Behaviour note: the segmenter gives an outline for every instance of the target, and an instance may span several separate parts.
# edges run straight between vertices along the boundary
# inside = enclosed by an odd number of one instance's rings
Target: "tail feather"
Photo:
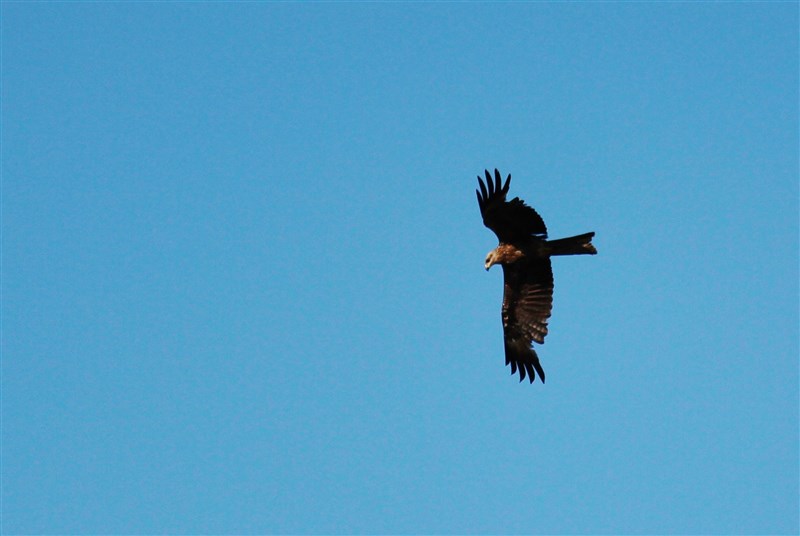
[[[571,237],[556,240],[548,241],[547,245],[550,250],[550,255],[573,255],[588,254],[595,255],[597,251],[591,241],[595,233],[591,232]]]

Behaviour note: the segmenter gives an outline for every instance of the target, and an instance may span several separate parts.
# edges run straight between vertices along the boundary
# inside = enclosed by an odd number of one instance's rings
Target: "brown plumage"
[[[486,271],[494,264],[501,264],[504,272],[504,292],[502,308],[506,364],[511,366],[511,374],[520,373],[520,382],[527,376],[532,384],[537,374],[544,384],[545,376],[538,357],[532,346],[532,342],[543,343],[548,332],[547,324],[552,308],[553,280],[550,257],[556,255],[597,254],[591,242],[594,232],[552,241],[547,240],[547,228],[538,213],[517,197],[507,202],[506,197],[509,189],[511,176],[507,177],[504,184],[497,169],[493,180],[489,170],[485,171],[486,183],[478,176],[480,191],[476,190],[479,205],[484,224],[497,235],[500,244],[487,255],[485,263]]]

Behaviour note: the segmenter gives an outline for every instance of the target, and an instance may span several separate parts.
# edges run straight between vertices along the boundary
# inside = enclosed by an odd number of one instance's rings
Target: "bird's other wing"
[[[521,382],[527,374],[531,383],[535,380],[534,370],[544,384],[545,376],[537,355],[531,346],[533,342],[543,343],[548,331],[547,322],[552,310],[553,279],[550,258],[544,258],[526,262],[503,265],[504,277],[504,293],[502,311],[506,364],[511,366],[512,374],[519,370]]]
[[[494,179],[488,170],[485,171],[486,183],[478,176],[480,190],[476,190],[479,205],[484,224],[496,234],[500,242],[512,242],[525,239],[533,235],[543,238],[547,237],[546,227],[540,215],[531,207],[518,198],[506,202],[506,197],[509,189],[511,176],[509,173],[504,184],[498,170],[495,168]]]

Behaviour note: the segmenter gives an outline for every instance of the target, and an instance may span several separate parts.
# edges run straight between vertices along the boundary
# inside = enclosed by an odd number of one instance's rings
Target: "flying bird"
[[[553,280],[550,256],[566,255],[597,254],[591,242],[594,232],[556,240],[547,240],[547,229],[540,215],[517,196],[509,202],[506,198],[509,190],[511,175],[503,182],[499,171],[495,169],[494,180],[489,171],[485,171],[486,183],[478,176],[480,190],[476,190],[479,206],[484,224],[498,236],[499,245],[487,254],[484,267],[487,271],[495,264],[502,265],[504,276],[504,289],[502,313],[506,365],[510,365],[512,375],[519,371],[520,382],[528,376],[530,383],[534,382],[536,375],[545,383],[545,374],[532,343],[543,344],[548,331],[547,322],[552,310]]]

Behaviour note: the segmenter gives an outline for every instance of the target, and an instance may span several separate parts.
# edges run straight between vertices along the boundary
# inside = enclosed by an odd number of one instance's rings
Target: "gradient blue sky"
[[[798,533],[798,3],[135,3],[2,2],[2,530],[4,534],[499,533]],[[500,318],[502,270],[483,271],[483,258],[497,240],[481,223],[474,193],[477,173],[496,167],[513,176],[511,189],[541,212],[553,238],[595,230],[599,256],[555,259],[555,304],[547,343],[539,349],[548,384],[519,384],[504,367]]]

